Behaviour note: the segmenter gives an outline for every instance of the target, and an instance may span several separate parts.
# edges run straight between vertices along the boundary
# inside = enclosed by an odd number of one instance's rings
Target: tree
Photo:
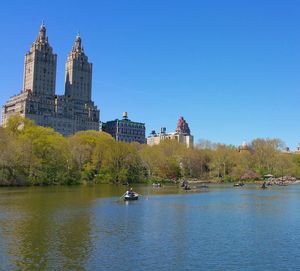
[[[251,147],[253,154],[253,159],[255,167],[259,172],[262,176],[269,173],[273,173],[276,162],[276,157],[280,150],[283,148],[284,144],[281,140],[277,139],[256,139],[251,142]]]
[[[39,126],[30,126],[25,128],[19,136],[19,140],[27,147],[27,154],[24,160],[28,166],[28,179],[31,184],[57,184],[67,182],[69,181],[69,175],[71,168],[71,159],[67,144],[67,140],[60,134],[56,132],[51,128],[47,128]]]
[[[15,137],[8,133],[7,129],[0,128],[0,185],[24,185],[25,181],[20,174],[18,169],[22,168],[22,162],[19,158],[22,151],[21,146]]]
[[[75,167],[80,173],[83,180],[88,181],[92,181],[96,178],[99,182],[99,173],[102,167],[103,161],[108,150],[114,142],[112,137],[108,134],[103,132],[91,131],[81,131],[72,136],[68,138],[68,144],[72,159],[75,165]]]
[[[290,176],[295,174],[295,169],[292,157],[292,155],[287,153],[278,153],[275,158],[274,171],[274,172],[276,176],[280,176],[282,177],[286,175],[290,175]]]
[[[212,158],[210,165],[213,171],[214,175],[220,178],[222,177],[224,179],[227,175],[229,178],[232,171],[232,170],[235,165],[235,155],[237,154],[237,150],[231,147],[222,144],[218,144],[216,149],[213,153]]]
[[[201,178],[207,178],[208,176],[209,168],[209,164],[211,160],[211,150],[209,149],[198,149],[194,148],[196,149],[187,149],[184,154],[183,157],[182,161],[183,175],[184,177]]]

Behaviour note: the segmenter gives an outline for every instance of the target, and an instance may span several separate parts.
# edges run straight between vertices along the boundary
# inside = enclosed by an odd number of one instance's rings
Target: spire
[[[81,38],[79,32],[78,33],[76,36],[75,42],[73,47],[73,51],[81,52],[83,49],[81,45]]]
[[[40,27],[39,33],[37,38],[37,42],[40,41],[40,42],[44,42],[46,39],[46,29],[44,23],[44,21],[42,21],[42,23]]]

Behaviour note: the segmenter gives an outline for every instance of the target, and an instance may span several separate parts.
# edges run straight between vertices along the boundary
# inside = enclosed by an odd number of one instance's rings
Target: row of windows
[[[45,80],[46,78],[49,78],[50,77],[45,75],[47,74],[40,75],[42,74],[36,74],[35,79],[36,80],[43,80],[41,79]],[[55,80],[55,79],[52,72],[50,76],[51,81]],[[48,80],[50,79],[47,79],[47,81]],[[49,73],[48,74],[49,76]]]
[[[55,126],[60,127],[66,127],[71,128],[72,127],[71,124],[69,124],[58,122],[58,124],[57,122]]]
[[[77,83],[75,84],[77,88],[89,88],[90,84],[86,83],[88,84],[86,84],[82,82],[81,83]]]
[[[55,57],[52,55],[48,56],[48,55],[44,56],[39,56],[41,57],[37,56],[36,59],[36,61],[44,61],[42,62],[47,61],[51,62],[52,60],[52,62],[55,61]]]
[[[41,81],[45,83],[45,82],[50,83],[50,82],[54,82],[54,78],[50,79],[43,78],[39,77],[40,78],[36,77],[35,78],[36,81]]]
[[[124,123],[120,122],[119,125],[120,127],[124,127],[135,128],[144,129],[144,126],[139,124],[129,123]]]
[[[54,65],[57,63],[54,61],[40,60],[41,61],[37,60],[36,62],[37,64],[41,63],[46,64]]]
[[[144,133],[144,131],[136,130],[125,129],[121,128],[120,131],[122,133],[128,134],[139,135],[143,135]]]
[[[39,85],[41,84],[36,84],[34,88],[36,90],[43,90],[47,89],[45,90],[51,90],[51,92],[54,88],[55,87],[51,84],[47,84]]]

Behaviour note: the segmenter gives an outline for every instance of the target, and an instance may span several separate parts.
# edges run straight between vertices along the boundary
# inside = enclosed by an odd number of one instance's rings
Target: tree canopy
[[[32,121],[19,117],[14,117],[9,120],[6,128],[0,127],[0,185],[44,185],[94,183],[116,183],[173,180],[178,180],[179,178],[214,179],[226,181],[254,179],[258,179],[267,173],[277,176],[290,175],[300,178],[300,154],[286,153],[282,151],[284,144],[280,139],[254,139],[246,150],[241,150],[233,146],[202,141],[193,148],[188,148],[174,140],[166,140],[155,146],[150,146],[133,143],[117,142],[107,133],[95,131],[83,131],[69,137],[64,137],[52,129],[35,125]]]

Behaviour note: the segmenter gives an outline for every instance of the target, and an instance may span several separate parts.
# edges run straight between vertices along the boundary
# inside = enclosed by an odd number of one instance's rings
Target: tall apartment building
[[[10,98],[4,105],[2,109],[2,125],[5,126],[10,116],[17,114],[33,120],[39,125],[53,128],[57,131],[64,135],[70,135],[81,130],[99,130],[99,111],[94,103],[91,99],[92,81],[92,63],[89,62],[81,43],[81,37],[77,34],[74,45],[68,56],[65,71],[65,91],[64,95],[55,95],[56,79],[56,71],[57,57],[49,43],[44,23],[42,24],[39,31],[37,38],[25,56],[23,87],[21,93]]]

